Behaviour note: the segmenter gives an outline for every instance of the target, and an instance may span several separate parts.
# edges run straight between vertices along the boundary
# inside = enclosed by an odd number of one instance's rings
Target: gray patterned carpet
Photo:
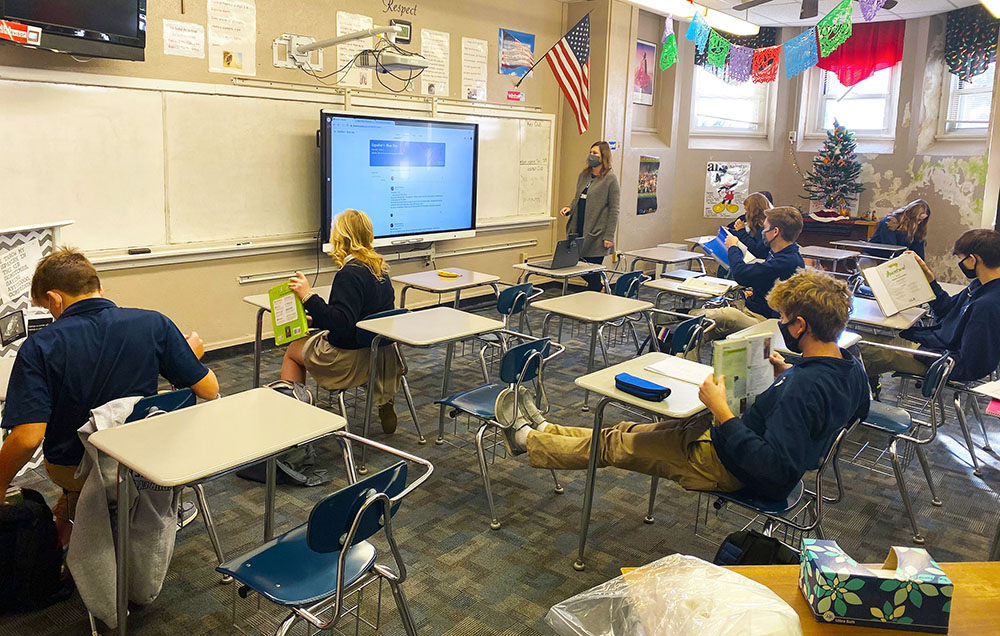
[[[731,511],[711,512],[695,536],[698,497],[666,482],[660,484],[654,525],[643,524],[649,485],[648,477],[612,469],[600,471],[585,572],[573,571],[584,485],[583,473],[560,473],[566,493],[555,495],[548,472],[531,469],[523,458],[497,457],[490,470],[503,526],[491,532],[478,468],[471,447],[419,445],[399,395],[400,430],[394,435],[374,437],[431,460],[437,468],[431,480],[406,501],[393,522],[409,570],[405,589],[421,633],[457,635],[552,634],[543,620],[549,606],[617,575],[619,567],[640,565],[677,551],[711,560],[721,539],[742,523]],[[1000,455],[979,450],[985,477],[974,477],[954,415],[928,452],[944,505],[934,508],[916,462],[906,471],[910,490],[931,554],[940,561],[985,560],[997,526]],[[132,611],[130,632],[139,636],[237,633],[231,628],[232,587],[221,585],[213,570],[214,555],[203,525],[198,520],[178,534],[176,552],[161,595],[153,605]],[[826,532],[861,562],[882,561],[890,544],[909,545],[912,539],[892,474],[880,474],[849,465],[844,467],[846,494],[844,502],[826,511]],[[261,539],[263,487],[228,475],[205,485],[227,554],[236,555]],[[564,339],[571,349],[550,368],[546,384],[554,408],[550,420],[569,425],[591,426],[591,415],[580,411],[582,395],[571,382],[586,368],[586,335],[568,324]],[[0,618],[0,636],[58,636],[90,633],[83,604],[77,596],[38,613]],[[430,403],[439,393],[444,350],[409,350],[410,380],[425,434],[432,440],[437,424],[437,409]],[[303,523],[311,506],[325,494],[347,483],[335,444],[319,450],[335,479],[332,485],[311,489],[279,486],[277,518],[281,530]],[[252,356],[243,349],[210,360],[228,395],[251,387]],[[472,387],[481,381],[473,345],[456,355],[453,388]],[[387,586],[383,591],[382,632],[403,633]],[[264,380],[277,379],[282,351],[271,349],[264,356]],[[634,356],[634,346],[620,336],[611,349],[612,363]],[[448,440],[468,445],[474,437],[463,422],[449,428]],[[25,481],[54,499],[55,492],[40,473]],[[632,415],[609,409],[608,420],[633,419]],[[373,615],[375,594],[365,594],[364,610]],[[372,466],[388,465],[388,459],[375,457]],[[540,316],[532,316],[532,324],[540,326]]]

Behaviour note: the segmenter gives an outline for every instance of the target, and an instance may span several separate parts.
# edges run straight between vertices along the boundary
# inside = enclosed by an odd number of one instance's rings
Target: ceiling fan
[[[818,16],[818,0],[802,0],[800,15],[800,19],[809,19]],[[772,0],[748,0],[732,7],[734,10],[741,11],[765,4]],[[891,9],[897,4],[897,0],[887,0],[882,7],[886,9]]]

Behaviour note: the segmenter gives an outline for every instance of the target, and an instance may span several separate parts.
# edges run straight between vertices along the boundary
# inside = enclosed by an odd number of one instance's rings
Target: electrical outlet
[[[797,131],[793,130],[791,130],[788,134],[788,139],[790,143],[795,143],[797,139]]]

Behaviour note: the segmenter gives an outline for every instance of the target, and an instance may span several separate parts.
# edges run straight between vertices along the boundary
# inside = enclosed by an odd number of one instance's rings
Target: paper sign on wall
[[[164,54],[202,59],[205,57],[205,28],[202,24],[163,19]]]
[[[17,247],[0,252],[0,303],[12,302],[20,298],[28,293],[35,268],[42,255],[42,250],[39,240],[33,239]]]
[[[208,0],[207,8],[208,16],[209,71],[213,72],[252,76],[256,75],[255,49],[256,43],[256,13],[254,0]]]
[[[421,29],[421,53],[426,59],[428,66],[421,75],[422,93],[447,97],[449,95],[450,33],[427,29]]]
[[[742,209],[742,203],[749,194],[749,188],[750,162],[718,162],[713,161],[707,163],[704,218],[726,218],[739,216]]]
[[[4,20],[0,20],[0,39],[8,40],[16,43],[36,46],[40,45],[41,28],[26,25],[11,21]]]
[[[373,19],[369,16],[341,11],[337,11],[337,37],[351,33],[373,28]],[[362,50],[371,49],[373,45],[372,38],[368,37],[343,43],[337,45],[337,68],[346,68]],[[367,88],[372,87],[373,77],[371,69],[363,69],[352,66],[346,73],[339,75],[339,84]]]
[[[487,67],[488,45],[487,41],[473,38],[462,37],[462,97],[471,100],[487,100]]]

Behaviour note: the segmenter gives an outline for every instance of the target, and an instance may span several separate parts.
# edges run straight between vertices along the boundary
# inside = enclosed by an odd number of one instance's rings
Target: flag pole
[[[530,66],[528,71],[519,80],[514,87],[518,88],[523,81],[532,71],[554,48],[565,35],[565,34],[556,41],[541,57]],[[581,23],[584,19],[588,17],[593,10],[586,13],[567,33]]]

